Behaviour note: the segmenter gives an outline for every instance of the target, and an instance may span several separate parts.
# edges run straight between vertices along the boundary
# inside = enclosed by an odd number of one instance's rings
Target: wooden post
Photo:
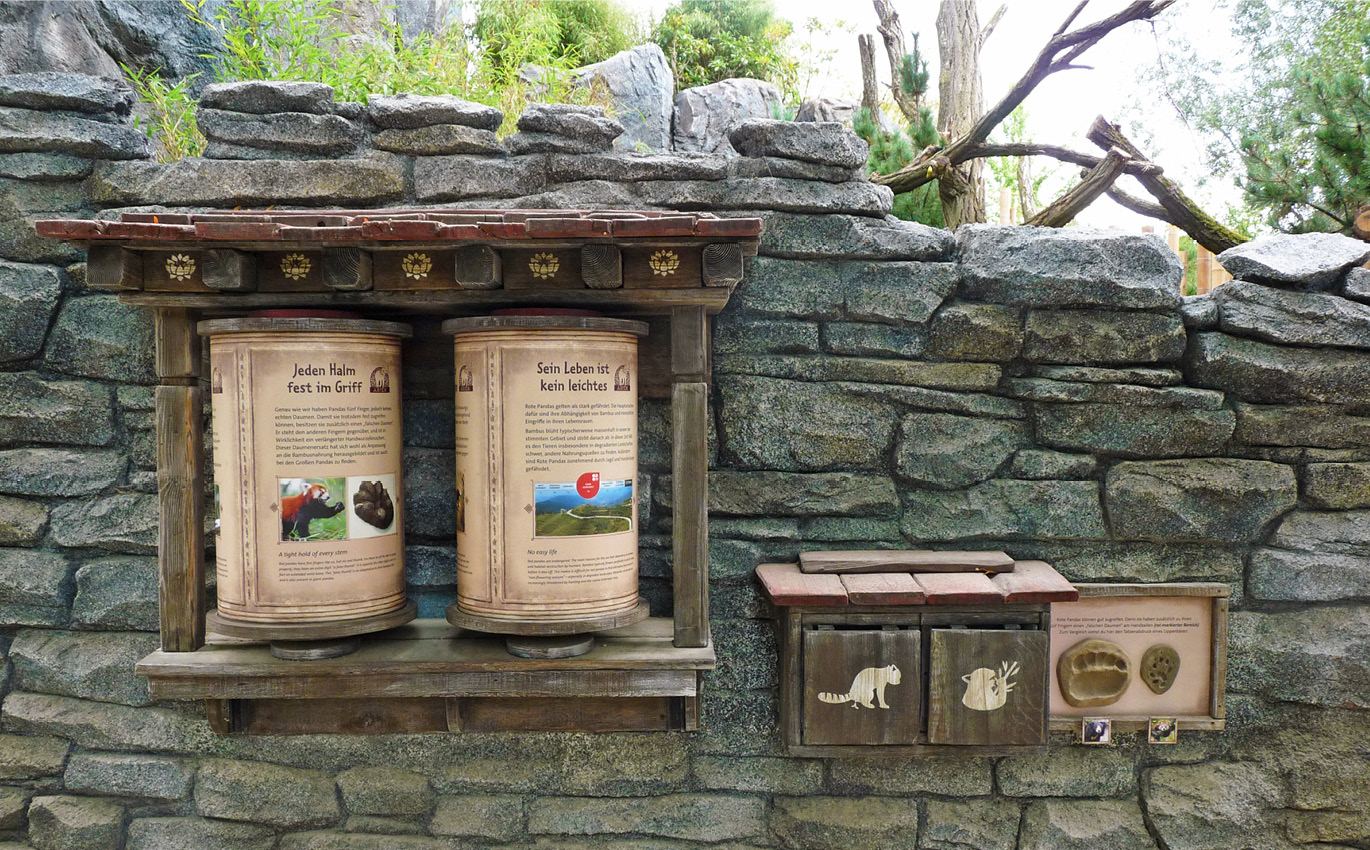
[[[159,544],[158,548],[161,642],[163,651],[192,651],[204,644],[205,602],[203,523],[203,397],[197,380],[200,373],[200,346],[193,313],[182,309],[158,309],[156,316],[156,369],[162,384],[155,390],[155,402],[159,499]]]
[[[672,444],[674,645],[678,647],[707,647],[711,640],[708,615],[708,490],[707,479],[708,383],[708,320],[703,307],[678,307],[671,310],[671,354],[673,381],[672,408],[673,439]]]
[[[1000,188],[999,203],[999,224],[1004,225],[1013,224],[1012,217],[1012,195],[1011,190],[1007,187]]]
[[[1197,252],[1197,262],[1196,285],[1198,294],[1205,294],[1211,291],[1212,287],[1213,253],[1199,244]]]

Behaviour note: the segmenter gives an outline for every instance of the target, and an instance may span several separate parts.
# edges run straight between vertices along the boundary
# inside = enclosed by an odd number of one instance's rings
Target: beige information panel
[[[605,319],[581,319],[567,322],[591,327],[556,327],[553,317],[538,317],[543,323],[490,316],[496,327],[480,327],[477,320],[451,320],[443,328],[455,334],[458,605],[463,612],[499,619],[552,622],[632,610],[638,600],[637,401],[637,335],[646,332],[642,323]]]
[[[1222,720],[1222,680],[1225,675],[1225,627],[1228,587],[1216,584],[1185,584],[1177,585],[1079,585],[1082,597],[1076,602],[1052,605],[1050,673],[1050,713],[1053,718],[1092,717],[1127,718],[1170,717]]]
[[[217,589],[220,616],[255,623],[294,623],[355,619],[394,611],[405,603],[403,544],[400,385],[400,338],[410,332],[404,324],[342,320],[247,319],[203,322],[200,331],[210,336]],[[349,332],[351,327],[382,332]]]

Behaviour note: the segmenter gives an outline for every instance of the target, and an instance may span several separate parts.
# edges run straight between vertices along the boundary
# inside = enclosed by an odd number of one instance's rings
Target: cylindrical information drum
[[[210,346],[218,615],[227,620],[261,624],[292,624],[354,620],[392,613],[406,604],[403,553],[400,340],[412,334],[408,324],[329,318],[247,318],[202,321],[197,327]]]
[[[443,331],[454,334],[458,567],[457,608],[490,621],[568,623],[631,612],[638,606],[637,396],[637,337],[647,334],[646,323],[595,317],[532,315],[452,319],[443,323]]]

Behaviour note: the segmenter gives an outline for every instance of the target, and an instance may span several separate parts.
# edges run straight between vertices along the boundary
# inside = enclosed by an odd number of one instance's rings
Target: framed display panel
[[[118,221],[62,219],[35,222],[37,235],[70,241],[87,250],[87,285],[119,293],[120,302],[154,311],[161,647],[136,666],[156,699],[204,700],[216,731],[254,734],[551,729],[696,729],[700,674],[716,665],[708,618],[707,403],[711,376],[709,318],[723,308],[742,277],[744,257],[756,255],[760,219],[721,219],[708,214],[621,211],[396,209],[124,213]],[[287,661],[273,656],[266,646],[207,629],[204,528],[204,400],[211,388],[195,323],[204,316],[233,317],[264,309],[342,309],[413,324],[416,337],[405,344],[401,365],[408,398],[451,398],[452,342],[436,332],[439,320],[528,306],[589,308],[646,321],[652,329],[639,358],[639,394],[671,400],[673,613],[618,630],[575,659],[516,659],[489,637],[428,620],[369,636],[352,656]],[[288,635],[281,640],[340,638],[311,623],[312,634]]]
[[[1048,667],[1050,728],[1056,730],[1078,729],[1083,717],[1111,719],[1114,732],[1145,730],[1151,717],[1175,717],[1181,729],[1223,730],[1225,723],[1225,694],[1229,585],[1217,583],[1175,583],[1167,584],[1077,584],[1080,600],[1053,604]],[[1077,706],[1067,699],[1066,688],[1073,692]]]

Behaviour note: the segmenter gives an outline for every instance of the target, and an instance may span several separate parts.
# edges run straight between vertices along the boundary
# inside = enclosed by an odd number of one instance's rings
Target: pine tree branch
[[[1176,0],[1136,0],[1120,12],[1095,23],[1068,32],[1069,27],[1087,3],[1082,2],[1072,13],[1039,53],[1028,70],[1010,89],[1002,100],[983,114],[969,131],[952,142],[935,155],[939,159],[944,159],[952,168],[972,157],[973,151],[986,142],[990,133],[1050,74],[1074,66],[1070,64],[1084,50],[1118,27],[1137,20],[1149,20],[1173,4]],[[893,174],[873,178],[873,182],[891,187],[895,193],[908,192],[942,176],[947,168],[933,161],[933,156],[922,156]],[[889,0],[875,0],[878,10],[882,3],[887,4]],[[1063,52],[1067,61],[1061,65]]]
[[[877,28],[885,43],[891,74],[891,82],[890,87],[893,99],[908,123],[917,123],[920,104],[917,96],[904,91],[901,81],[901,71],[906,53],[902,28],[899,18],[893,7],[891,0],[873,0],[873,4],[880,22]]]

